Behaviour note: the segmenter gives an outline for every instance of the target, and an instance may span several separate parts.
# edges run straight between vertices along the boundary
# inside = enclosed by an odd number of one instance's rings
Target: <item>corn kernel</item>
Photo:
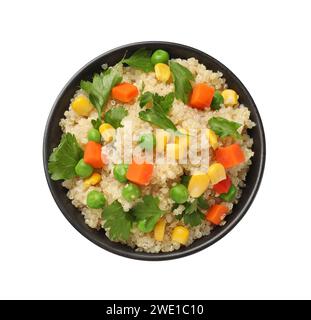
[[[209,141],[209,143],[213,150],[217,149],[218,147],[218,137],[214,131],[210,129],[207,129],[207,137]]]
[[[99,128],[99,130],[101,134],[105,132],[105,131],[111,129],[115,129],[108,123],[102,123]]]
[[[234,90],[230,89],[225,89],[222,93],[222,95],[224,99],[224,105],[227,106],[233,106],[237,104],[238,102],[239,97],[237,93]]]
[[[226,179],[226,174],[225,169],[223,165],[219,163],[215,163],[211,165],[208,170],[208,175],[212,185],[216,184],[221,181]]]
[[[166,224],[166,220],[163,218],[161,218],[157,223],[154,229],[154,236],[155,240],[159,241],[163,241],[164,237]]]
[[[210,179],[209,175],[204,173],[198,173],[192,176],[191,177],[188,186],[188,190],[191,197],[196,198],[200,197],[206,190],[207,189],[209,185]]]
[[[104,141],[107,143],[111,142],[114,138],[115,134],[115,129],[108,123],[103,123],[99,128],[99,130]]]
[[[79,115],[82,116],[88,116],[93,109],[94,108],[90,101],[89,100],[85,95],[80,95],[75,98],[74,99],[71,104],[72,109]]]
[[[171,237],[172,241],[175,241],[179,243],[184,245],[188,242],[189,236],[189,231],[186,227],[180,226],[178,226],[173,229]]]
[[[101,181],[101,175],[98,173],[93,173],[90,177],[84,180],[84,186],[87,187],[93,186],[97,184]]]
[[[171,74],[169,66],[163,63],[157,63],[154,68],[157,80],[161,82],[167,82],[170,78]]]

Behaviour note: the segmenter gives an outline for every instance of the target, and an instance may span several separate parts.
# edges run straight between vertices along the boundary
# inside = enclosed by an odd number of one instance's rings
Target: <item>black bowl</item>
[[[43,159],[45,172],[47,181],[52,194],[59,208],[70,223],[83,235],[88,239],[99,246],[111,252],[125,257],[144,260],[164,260],[178,258],[191,254],[208,247],[223,237],[238,223],[248,210],[254,199],[258,190],[263,175],[265,160],[265,140],[264,131],[260,116],[255,104],[251,96],[245,87],[237,77],[225,66],[215,59],[205,53],[193,48],[180,44],[165,42],[151,41],[153,42],[143,42],[126,45],[112,50],[99,56],[90,62],[74,75],[65,86],[57,98],[48,118],[44,135],[43,148]],[[237,91],[240,97],[239,101],[243,103],[251,110],[251,120],[255,122],[256,126],[250,130],[250,134],[254,141],[253,149],[255,154],[252,160],[253,162],[247,175],[246,186],[237,205],[234,206],[233,211],[226,219],[227,223],[222,227],[216,227],[210,234],[195,241],[190,246],[181,248],[180,250],[169,253],[162,253],[152,254],[141,252],[136,252],[128,246],[112,242],[106,237],[103,230],[97,231],[88,227],[85,223],[82,215],[79,210],[72,205],[70,200],[66,197],[66,189],[62,187],[61,182],[52,181],[48,172],[48,158],[54,147],[58,145],[62,133],[58,124],[69,104],[71,98],[79,86],[80,80],[90,80],[95,72],[99,72],[103,64],[113,65],[120,61],[126,52],[129,54],[142,47],[153,50],[161,48],[169,52],[171,57],[176,58],[188,58],[193,57],[197,59],[209,69],[216,71],[221,71],[226,79],[229,87]]]

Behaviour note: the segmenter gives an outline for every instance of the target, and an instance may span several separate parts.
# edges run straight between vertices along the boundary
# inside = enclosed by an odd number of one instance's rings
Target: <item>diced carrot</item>
[[[192,92],[190,100],[190,106],[198,109],[202,109],[210,107],[214,95],[215,89],[211,87],[204,83],[199,83],[201,84],[196,84],[193,89]]]
[[[136,86],[132,84],[123,82],[125,83],[123,83],[119,84],[112,88],[112,95],[113,99],[117,100],[124,103],[128,103],[132,101],[134,98],[138,96],[139,92]]]
[[[135,162],[131,162],[133,163],[129,165],[126,177],[130,181],[139,185],[143,185],[144,186],[148,185],[151,179],[153,171],[153,164],[144,163],[140,164],[136,164]]]
[[[230,177],[227,175],[225,180],[223,180],[219,182],[218,183],[213,185],[213,190],[217,193],[219,194],[226,193],[228,192],[232,184]]]
[[[245,161],[245,157],[244,153],[239,144],[232,144],[232,145],[225,147],[221,147],[215,150],[215,160],[220,163],[227,169],[240,164],[244,162]]]
[[[214,204],[208,211],[206,214],[206,220],[216,225],[219,225],[223,220],[228,212],[229,211],[227,206],[218,204]]]
[[[86,145],[85,147],[84,154],[84,162],[90,165],[94,168],[102,168],[104,164],[103,163],[101,156],[101,144],[97,143],[93,141],[89,141]]]

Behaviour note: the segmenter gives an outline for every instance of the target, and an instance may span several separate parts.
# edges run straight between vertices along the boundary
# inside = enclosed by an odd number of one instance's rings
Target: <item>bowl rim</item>
[[[257,107],[252,97],[246,87],[232,71],[219,61],[208,54],[202,51],[187,45],[165,41],[141,41],[127,44],[114,48],[99,55],[87,63],[81,68],[69,79],[56,98],[47,119],[44,132],[43,141],[43,163],[46,179],[51,193],[58,207],[64,216],[77,231],[90,241],[109,252],[128,258],[137,260],[156,261],[169,260],[188,256],[204,249],[214,244],[222,238],[233,229],[244,216],[253,202],[259,189],[264,172],[266,156],[266,142],[263,124]],[[58,105],[60,99],[75,78],[87,68],[106,56],[120,50],[128,50],[133,47],[145,45],[171,46],[192,51],[199,55],[204,56],[214,63],[218,65],[228,73],[232,79],[236,82],[239,87],[242,87],[250,100],[257,118],[256,126],[259,128],[260,142],[259,167],[256,179],[250,195],[241,210],[236,213],[234,219],[227,224],[223,226],[219,232],[202,243],[194,247],[186,247],[183,251],[177,250],[170,252],[151,253],[132,251],[126,251],[122,249],[124,245],[117,247],[110,246],[93,238],[91,234],[72,218],[59,199],[57,193],[52,184],[52,181],[48,172],[48,160],[49,156],[47,146],[48,129],[53,115]]]

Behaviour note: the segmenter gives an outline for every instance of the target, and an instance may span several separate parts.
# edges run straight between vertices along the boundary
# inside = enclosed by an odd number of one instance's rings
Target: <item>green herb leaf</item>
[[[141,48],[135,52],[128,58],[121,60],[123,61],[120,62],[125,63],[134,68],[142,70],[145,72],[148,72],[153,71],[154,68],[152,63],[151,62],[151,56],[152,52],[151,51],[144,48]]]
[[[172,107],[172,105],[174,101],[174,96],[175,96],[173,92],[172,92],[164,96],[161,96],[157,94],[157,93],[153,95],[153,102],[155,110],[157,105],[158,108],[161,108],[161,110],[163,113],[168,114]]]
[[[183,175],[181,178],[181,184],[185,185],[187,188],[191,177],[192,176]]]
[[[204,215],[198,208],[199,204],[199,199],[196,199],[192,202],[187,202],[184,206],[186,207],[185,208],[182,214],[178,216],[178,220],[180,220],[182,217],[184,221],[184,223],[188,224],[193,227],[198,225],[201,223],[205,216]]]
[[[92,82],[83,80],[80,82],[80,86],[89,96],[90,102],[94,105],[97,110],[99,115],[101,114],[102,108],[104,103],[103,92],[103,84],[101,79],[101,75],[97,74],[95,74]]]
[[[172,105],[174,101],[174,93],[172,92],[164,96],[161,96],[156,93],[157,94],[152,93],[148,91],[141,95],[139,99],[140,101],[140,107],[144,107],[147,103],[152,103],[155,110],[161,113],[168,114],[171,109]]]
[[[146,121],[155,125],[162,129],[166,130],[169,129],[174,131],[178,131],[176,127],[170,119],[163,114],[154,110],[155,109],[150,109],[143,111],[139,112],[139,118],[142,120]]]
[[[209,118],[208,124],[213,131],[218,135],[221,137],[231,136],[237,139],[241,139],[241,135],[238,133],[237,129],[241,127],[241,124],[240,124],[236,122],[230,121],[224,118],[220,117],[214,117],[210,119]]]
[[[224,98],[223,97],[219,91],[215,91],[211,104],[211,106],[210,106],[212,110],[219,110],[221,106],[224,102]]]
[[[198,207],[202,209],[208,209],[209,207],[208,203],[204,196],[202,195],[198,198],[197,199]]]
[[[103,87],[103,104],[101,109],[100,112],[102,112],[103,108],[106,104],[109,98],[112,88],[118,84],[122,81],[122,77],[119,70],[118,65],[115,66],[108,69],[104,72],[102,77]]]
[[[182,212],[187,215],[190,214],[191,214],[196,211],[198,207],[197,206],[197,200],[192,201],[194,202],[187,202],[185,205],[185,210]]]
[[[128,111],[122,106],[120,106],[111,109],[105,113],[104,120],[106,122],[110,124],[116,129],[122,126],[121,123],[122,119],[128,115]]]
[[[76,176],[75,169],[76,165],[83,156],[83,151],[79,145],[74,135],[70,133],[67,133],[63,135],[59,145],[55,148],[49,158],[48,170],[51,175],[52,180],[70,179]]]
[[[108,100],[110,94],[113,87],[122,81],[122,77],[118,69],[118,65],[114,66],[107,69],[99,74],[95,74],[93,78],[92,82],[88,81],[80,81],[80,86],[89,96],[90,101],[94,105],[97,110],[100,119],[104,107]]]
[[[142,81],[141,90],[140,88],[140,93],[141,95],[144,91],[145,87],[145,83],[146,82]]]
[[[192,87],[190,81],[191,81],[195,80],[191,72],[186,68],[180,64],[174,61],[170,61],[169,63],[170,69],[172,73],[175,89],[175,97],[180,100],[187,104],[189,99],[189,96],[192,90]]]
[[[185,214],[183,217],[184,222],[185,224],[189,224],[192,227],[199,225],[200,225],[205,216],[204,215],[200,210],[197,210],[190,214]]]
[[[140,119],[151,123],[165,130],[177,131],[177,129],[173,123],[166,115],[170,110],[172,106],[174,99],[174,94],[170,93],[165,96],[161,96],[157,94],[153,94],[150,92],[145,92],[140,98],[140,107],[144,107],[148,103],[152,102],[154,108],[143,111],[142,110],[139,114]]]
[[[96,119],[96,121],[94,118],[92,121],[91,119],[91,123],[93,127],[93,128],[98,130],[101,124],[102,123],[100,119]]]
[[[103,227],[109,229],[109,237],[113,240],[128,240],[130,232],[132,225],[132,218],[129,213],[124,211],[120,203],[116,200],[107,207],[103,209],[102,216],[104,222]]]
[[[148,91],[144,93],[140,96],[139,100],[140,102],[140,106],[141,108],[143,107],[149,103],[152,103],[153,101],[153,94],[150,92]]]
[[[157,214],[147,219],[142,220],[138,222],[137,226],[139,230],[145,233],[151,232],[155,227],[156,223],[157,223],[161,216],[160,214]]]
[[[158,216],[160,217],[165,213],[159,207],[159,198],[151,196],[152,195],[147,195],[143,197],[143,202],[141,202],[137,203],[135,207],[132,209],[132,213],[134,217],[135,215],[136,220],[140,221],[146,219],[148,219],[154,216]]]
[[[132,213],[135,217],[138,223],[138,229],[143,232],[151,232],[154,228],[156,224],[161,217],[164,213],[165,212],[160,209],[159,208],[159,199],[151,196],[152,195],[148,195],[143,198],[143,202],[138,203],[132,210]]]

